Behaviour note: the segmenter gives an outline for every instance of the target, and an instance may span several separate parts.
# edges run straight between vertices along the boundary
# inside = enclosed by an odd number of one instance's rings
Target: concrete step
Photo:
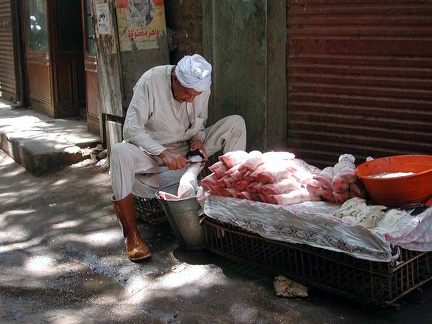
[[[4,151],[27,170],[34,175],[39,176],[64,168],[66,166],[77,163],[89,157],[90,152],[89,148],[94,147],[101,142],[100,136],[88,132],[86,121],[81,118],[54,119],[27,108],[15,108],[0,101],[0,148]]]

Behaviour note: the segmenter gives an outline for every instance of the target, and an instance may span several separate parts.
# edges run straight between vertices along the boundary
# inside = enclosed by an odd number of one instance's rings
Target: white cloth
[[[209,157],[222,149],[224,153],[232,150],[246,150],[246,131],[244,119],[240,116],[234,115],[226,117],[208,128],[204,127],[208,114],[208,102],[211,90],[204,91],[194,99],[192,103],[178,103],[173,96],[171,86],[171,71],[173,66],[169,65],[152,68],[141,77],[134,88],[134,93],[126,115],[123,133],[125,142],[113,145],[110,155],[110,171],[113,190],[115,199],[122,199],[132,192],[137,195],[146,198],[154,198],[156,190],[177,183],[187,168],[171,172],[167,167],[158,166],[162,161],[157,155],[168,149],[186,156],[189,149],[189,143],[198,138],[202,141]],[[185,110],[187,114],[188,123],[185,123]]]
[[[176,75],[181,85],[187,88],[191,88],[199,92],[205,91],[210,89],[211,83],[211,75],[212,67],[202,56],[198,54],[191,55],[193,56],[188,55],[182,58],[178,63],[175,69]]]
[[[376,227],[377,223],[384,218],[385,214],[386,206],[378,205],[367,206],[365,199],[355,197],[348,200],[342,204],[341,208],[337,210],[334,214],[335,217],[341,218],[353,224],[359,224],[364,226],[368,228],[372,228]]]
[[[381,231],[389,233],[394,232],[398,230],[398,223],[401,218],[406,216],[407,214],[408,213],[404,210],[396,209],[391,209],[386,212],[386,213],[383,219],[378,222],[375,228],[375,230],[381,230]]]

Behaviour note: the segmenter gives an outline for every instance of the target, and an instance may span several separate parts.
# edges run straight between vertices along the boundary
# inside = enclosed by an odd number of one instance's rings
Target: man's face
[[[172,84],[174,97],[177,101],[181,103],[186,102],[192,102],[195,98],[197,96],[201,94],[201,92],[199,92],[191,88],[187,88],[181,85],[176,76],[174,74],[173,76],[173,80]]]
[[[136,8],[136,9],[140,11],[144,9],[144,4],[149,0],[134,0],[133,3]]]

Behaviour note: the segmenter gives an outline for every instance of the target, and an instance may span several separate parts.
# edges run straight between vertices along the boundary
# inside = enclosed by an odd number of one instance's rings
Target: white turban
[[[209,89],[211,85],[211,75],[212,67],[200,54],[195,54],[191,56],[188,55],[182,58],[178,63],[175,70],[176,75],[181,85],[187,88],[191,88],[196,91],[201,92]]]

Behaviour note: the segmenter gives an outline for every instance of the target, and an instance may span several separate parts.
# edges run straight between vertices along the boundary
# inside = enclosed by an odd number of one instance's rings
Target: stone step
[[[39,176],[55,171],[89,158],[90,148],[94,147],[101,142],[100,136],[88,132],[86,121],[80,118],[54,119],[27,108],[15,108],[0,102],[0,148],[4,151],[27,170],[34,175]]]

